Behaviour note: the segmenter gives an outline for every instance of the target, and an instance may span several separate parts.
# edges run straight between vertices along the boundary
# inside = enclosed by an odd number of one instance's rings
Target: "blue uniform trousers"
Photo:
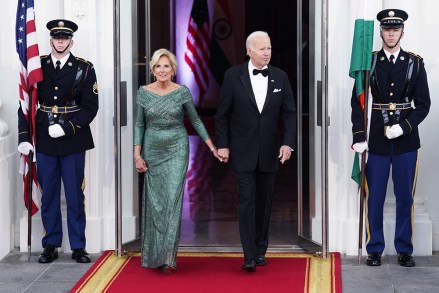
[[[61,246],[63,237],[61,207],[61,179],[63,183],[66,199],[67,211],[67,220],[69,240],[71,249],[85,248],[86,243],[85,234],[86,219],[84,201],[84,195],[83,191],[84,183],[85,152],[82,152],[64,156],[56,156],[48,155],[37,152],[37,174],[39,183],[42,190],[42,197],[41,214],[44,231],[42,242],[43,247],[50,245],[57,247]]]
[[[414,212],[413,207],[414,200],[413,198],[416,186],[417,168],[418,150],[397,155],[382,155],[374,153],[369,153],[366,169],[366,176],[368,191],[366,199],[366,230],[367,234],[366,245],[366,249],[368,253],[382,253],[385,247],[385,243],[383,229],[383,208],[385,200],[388,180],[390,171],[390,166],[392,166],[392,178],[396,200],[396,222],[394,244],[397,253],[413,253],[413,247],[412,241]]]

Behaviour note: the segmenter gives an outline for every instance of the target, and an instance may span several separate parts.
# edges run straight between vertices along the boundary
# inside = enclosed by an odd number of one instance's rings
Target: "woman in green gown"
[[[142,250],[141,267],[160,268],[167,273],[176,270],[176,259],[180,233],[183,195],[189,158],[189,146],[188,135],[183,122],[185,113],[198,134],[210,149],[215,157],[217,157],[217,151],[196,111],[189,89],[171,81],[171,77],[176,74],[177,65],[176,56],[166,49],[159,49],[153,55],[150,62],[150,69],[155,78],[155,82],[139,88],[137,95],[137,102],[138,106],[134,137],[134,156],[137,172],[146,172],[144,184],[142,214]]]

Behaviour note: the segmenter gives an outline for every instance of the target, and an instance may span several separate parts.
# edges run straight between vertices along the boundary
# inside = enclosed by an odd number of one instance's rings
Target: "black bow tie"
[[[265,77],[268,76],[269,71],[268,68],[262,70],[256,69],[253,70],[253,75],[256,75],[260,73],[261,74]]]

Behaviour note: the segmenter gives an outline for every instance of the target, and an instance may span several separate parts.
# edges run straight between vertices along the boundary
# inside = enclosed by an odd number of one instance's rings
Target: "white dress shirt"
[[[63,57],[64,58],[59,59],[60,63],[60,69],[62,69],[65,64],[70,56],[70,53]],[[59,60],[57,59],[52,55],[51,56],[51,57],[54,68],[56,68],[56,62]]]
[[[395,57],[393,62],[395,63],[400,51],[400,47],[395,53],[390,53],[388,52],[384,49],[383,49],[385,54],[386,54],[387,59],[390,61],[390,56],[393,55],[395,56],[393,57]]]
[[[268,86],[268,76],[265,77],[261,74],[254,75],[253,72],[254,69],[258,69],[249,61],[248,69],[249,71],[250,79],[254,95],[255,95],[256,103],[259,111],[261,114],[266,99]],[[266,66],[265,66],[261,69],[265,69],[268,68],[267,64]]]

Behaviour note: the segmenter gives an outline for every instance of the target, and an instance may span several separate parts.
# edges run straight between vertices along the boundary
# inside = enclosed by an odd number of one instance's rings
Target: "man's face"
[[[270,38],[268,37],[258,37],[254,39],[252,44],[251,44],[250,48],[247,48],[247,53],[250,58],[252,63],[255,67],[260,69],[261,68],[269,64],[271,57],[271,45]]]
[[[58,52],[68,52],[69,50],[70,49],[65,50],[70,46],[70,48],[73,44],[73,39],[72,41],[71,37],[65,37],[59,38],[61,37],[57,37],[55,38],[51,38],[50,42],[53,49],[54,49]]]
[[[397,47],[395,46],[399,47],[399,40],[403,37],[404,31],[403,33],[403,28],[382,28],[381,32],[381,36],[383,40],[385,48],[390,49]]]

